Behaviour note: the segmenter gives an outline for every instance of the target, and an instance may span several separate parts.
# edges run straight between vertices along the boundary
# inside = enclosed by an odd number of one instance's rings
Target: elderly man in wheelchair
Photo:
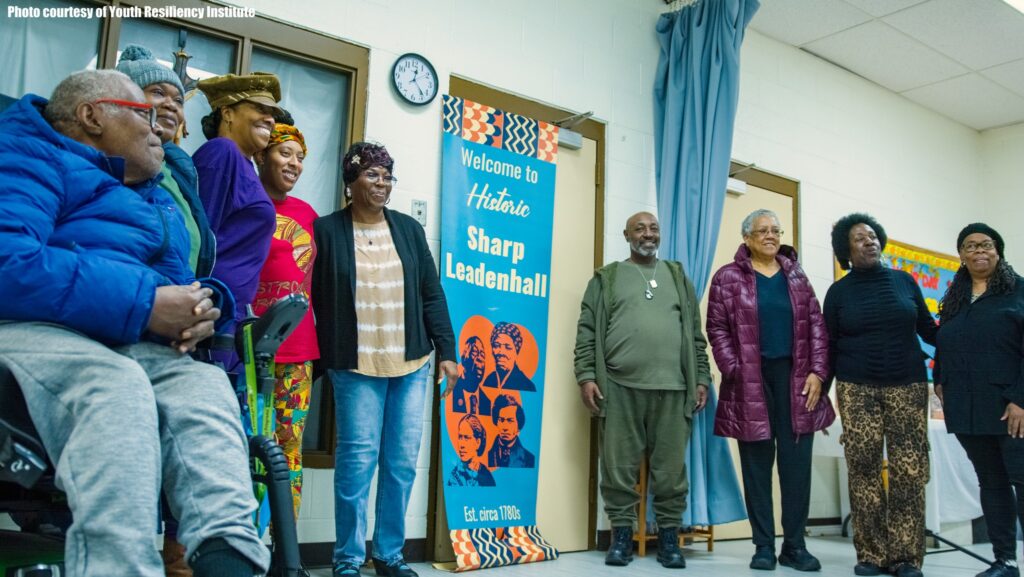
[[[157,184],[163,154],[154,112],[137,86],[118,71],[75,72],[56,88],[50,101],[31,94],[0,114],[0,363],[16,381],[45,452],[55,466],[55,486],[65,492],[74,519],[65,537],[66,575],[156,577],[164,574],[160,557],[154,546],[159,496],[162,490],[180,524],[178,534],[197,577],[263,575],[270,565],[269,552],[257,534],[252,518],[257,505],[252,489],[246,439],[235,394],[224,372],[187,354],[213,333],[220,314],[217,286],[197,283],[188,267],[188,238],[174,202]],[[9,477],[46,463],[32,463],[25,445],[8,442],[5,447],[19,471],[0,469]],[[0,387],[14,387],[10,380],[2,380]]]

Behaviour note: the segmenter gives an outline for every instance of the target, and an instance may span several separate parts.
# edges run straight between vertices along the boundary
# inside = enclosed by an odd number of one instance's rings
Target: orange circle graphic
[[[520,390],[508,390],[482,386],[485,379],[494,373],[496,365],[492,349],[491,338],[496,324],[482,315],[473,315],[465,322],[459,332],[458,344],[460,371],[463,375],[459,384],[465,379],[479,380],[477,387],[478,394],[487,396],[487,405],[492,405],[498,394],[509,394],[522,404],[524,400]],[[504,321],[516,326],[522,341],[516,357],[515,364],[530,380],[536,373],[539,362],[539,350],[535,337],[527,328],[520,324],[509,321]],[[460,403],[461,412],[454,410],[461,394],[458,385],[454,391],[445,401],[444,408],[449,441],[453,449],[458,450],[457,440],[459,423],[469,413],[465,402]],[[481,455],[474,458],[484,466],[487,466],[487,455],[498,433],[498,428],[492,416],[487,414],[476,414],[486,433],[486,441]],[[473,363],[466,358],[471,355],[471,347],[482,348],[484,357],[482,374],[472,369]],[[527,421],[522,428],[541,425]]]

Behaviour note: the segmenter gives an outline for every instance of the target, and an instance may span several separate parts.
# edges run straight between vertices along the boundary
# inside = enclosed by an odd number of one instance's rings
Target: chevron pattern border
[[[445,94],[442,98],[443,132],[459,136],[461,135],[463,99]]]
[[[459,136],[468,141],[503,149],[554,164],[557,160],[558,144],[558,127],[547,123],[446,94],[443,98],[442,110],[443,132]]]
[[[457,563],[457,567],[456,571],[468,571],[481,568],[481,560],[470,535],[470,530],[451,530],[450,534]]]
[[[530,563],[556,559],[559,555],[556,549],[544,540],[536,526],[516,526],[507,528],[490,528],[466,530],[454,530],[450,532],[457,563],[456,572],[462,572],[518,564]]]
[[[508,113],[506,117],[505,130],[503,138],[503,149],[530,157],[536,157],[538,136],[537,121],[520,115]]]

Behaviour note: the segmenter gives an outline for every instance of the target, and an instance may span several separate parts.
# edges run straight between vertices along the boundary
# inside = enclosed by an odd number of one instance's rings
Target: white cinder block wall
[[[800,180],[802,261],[821,299],[833,279],[830,237],[831,224],[840,216],[857,210],[872,213],[885,228],[890,238],[946,252],[955,252],[955,236],[966,219],[981,219],[985,211],[980,203],[971,201],[981,186],[980,138],[978,132],[958,124],[822,60],[749,31],[742,51],[741,96],[732,157]]]
[[[400,184],[394,193],[392,207],[407,212],[413,199],[428,201],[428,234],[436,254],[439,231],[440,98],[424,108],[401,105],[388,84],[391,66],[398,54],[420,52],[435,64],[444,93],[453,74],[573,111],[590,111],[607,126],[605,255],[609,262],[629,255],[621,238],[622,215],[655,208],[653,160],[652,85],[659,50],[653,28],[664,4],[655,0],[307,0],[301,3],[271,0],[241,0],[265,15],[371,47],[366,137],[387,144],[395,157]],[[892,238],[951,253],[957,231],[965,222],[989,218],[1009,236],[1021,213],[1013,199],[1015,164],[1024,151],[1024,128],[1008,129],[981,135],[817,58],[749,30],[742,51],[741,89],[733,158],[801,181],[802,260],[821,298],[832,281],[829,229],[835,218],[852,211],[869,211],[885,225]],[[303,542],[333,541],[332,471],[308,470],[299,536]],[[408,538],[425,538],[430,416],[427,412],[417,480],[407,520]],[[839,516],[837,478],[834,469],[826,460],[815,465],[811,517]],[[1024,246],[1024,235],[1016,234],[1016,245]],[[1009,142],[1016,154],[1004,153]]]
[[[1024,197],[1024,123],[1009,127],[987,131],[981,134],[983,185],[979,193],[969,195],[964,204],[979,205],[983,207],[986,222],[998,230],[1007,244],[1006,253],[1007,260],[1020,274],[1024,272]]]

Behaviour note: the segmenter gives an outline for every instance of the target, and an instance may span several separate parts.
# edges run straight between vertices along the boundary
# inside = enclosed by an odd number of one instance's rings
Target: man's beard
[[[632,250],[637,253],[644,257],[652,257],[656,255],[658,251],[658,246],[659,245],[655,244],[649,247],[644,247],[642,242],[632,243],[631,246]]]

